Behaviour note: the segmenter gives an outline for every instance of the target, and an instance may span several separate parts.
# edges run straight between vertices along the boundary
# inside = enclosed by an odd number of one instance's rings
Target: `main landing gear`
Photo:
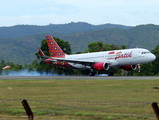
[[[113,76],[114,74],[114,72],[110,72],[109,71],[108,76]]]
[[[91,76],[95,76],[95,72],[93,71],[94,72],[90,72],[89,75]]]
[[[89,76],[95,76],[96,74],[97,73],[93,70],[91,70],[91,73],[90,71]],[[108,72],[108,76],[113,76],[114,74],[114,72]]]

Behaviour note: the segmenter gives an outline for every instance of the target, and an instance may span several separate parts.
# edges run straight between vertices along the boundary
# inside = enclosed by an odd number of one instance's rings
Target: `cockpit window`
[[[151,52],[147,51],[145,52],[140,53],[142,54],[149,54]]]

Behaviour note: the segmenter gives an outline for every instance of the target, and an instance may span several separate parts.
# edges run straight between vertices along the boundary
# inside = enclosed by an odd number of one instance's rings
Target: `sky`
[[[99,25],[108,23],[115,24],[119,24],[123,25],[132,26],[147,24],[152,24],[159,25],[159,0],[0,0],[0,27],[4,26],[25,25],[39,25],[60,24],[64,24],[72,22],[85,22],[89,23],[93,25]]]

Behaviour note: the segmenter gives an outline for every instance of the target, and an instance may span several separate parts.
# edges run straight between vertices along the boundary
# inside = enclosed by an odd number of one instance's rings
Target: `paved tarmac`
[[[153,79],[154,81],[154,79],[158,80],[157,79],[159,80],[159,76],[0,76],[0,80],[14,80],[18,79],[33,80],[65,80],[63,79],[68,80],[148,80]]]

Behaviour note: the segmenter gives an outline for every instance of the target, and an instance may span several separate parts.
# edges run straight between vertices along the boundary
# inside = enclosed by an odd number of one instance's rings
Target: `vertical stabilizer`
[[[52,57],[64,58],[65,57],[65,53],[63,51],[56,42],[51,35],[47,35],[46,38],[47,43],[49,50],[51,58]]]

